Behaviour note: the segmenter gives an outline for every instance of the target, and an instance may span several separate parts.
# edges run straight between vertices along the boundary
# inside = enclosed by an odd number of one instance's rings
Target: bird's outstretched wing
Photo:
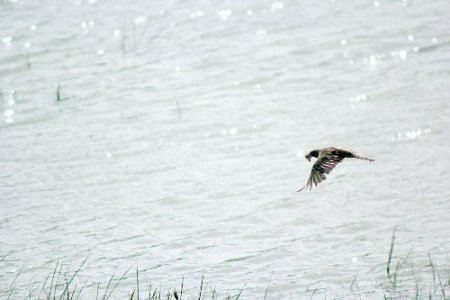
[[[326,179],[325,174],[329,174],[333,170],[337,164],[343,160],[343,157],[341,157],[330,152],[329,154],[319,157],[313,165],[311,171],[310,176],[305,186],[296,192],[304,190],[310,190],[313,186],[317,186],[321,182]]]

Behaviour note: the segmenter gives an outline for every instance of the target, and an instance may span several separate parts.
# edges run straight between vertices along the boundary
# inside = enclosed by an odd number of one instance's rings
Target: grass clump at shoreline
[[[66,300],[89,299],[103,300],[114,299],[143,300],[171,300],[194,299],[201,300],[210,299],[214,300],[218,299],[235,300],[239,300],[244,289],[240,289],[237,293],[224,296],[219,298],[219,296],[215,289],[210,289],[208,292],[203,275],[201,280],[199,289],[195,298],[190,297],[186,297],[186,293],[183,279],[179,288],[173,288],[163,291],[161,287],[154,287],[150,283],[147,288],[142,288],[139,277],[139,269],[136,267],[134,282],[132,289],[128,294],[118,293],[117,288],[127,277],[130,273],[130,268],[120,276],[112,275],[106,284],[96,283],[89,284],[86,282],[80,284],[78,276],[87,260],[87,257],[73,273],[63,269],[63,265],[58,261],[55,266],[52,273],[47,276],[40,288],[33,288],[23,297],[24,291],[17,288],[16,283],[21,274],[23,269],[19,270],[12,282],[5,291],[0,291],[0,299],[23,299],[54,300]],[[89,289],[89,293],[83,294]],[[191,290],[190,296],[193,295]],[[4,257],[0,262],[6,258]]]
[[[219,299],[236,300],[244,298],[251,299],[283,299],[287,295],[269,295],[269,290],[273,287],[267,287],[263,295],[252,295],[250,291],[245,291],[245,287],[226,293],[218,293],[215,288],[209,288],[202,275],[199,286],[192,288],[186,289],[184,277],[178,286],[166,289],[146,283],[142,284],[140,277],[141,273],[137,267],[134,272],[130,269],[117,276],[115,272],[107,281],[90,283],[82,280],[80,274],[87,261],[86,257],[75,270],[71,271],[69,266],[63,264],[58,261],[50,274],[40,283],[34,283],[27,289],[19,288],[17,283],[22,273],[23,269],[16,273],[10,283],[0,287],[0,299],[23,299],[58,300],[93,299],[99,300],[118,299],[141,300],[174,300],[191,299],[198,300]],[[355,277],[347,289],[338,292],[336,288],[328,289],[325,282],[321,282],[319,286],[312,291],[307,285],[305,290],[297,292],[287,297],[293,299],[311,299],[315,297],[322,299],[360,299],[368,298],[395,299],[450,299],[450,265],[442,267],[437,264],[430,253],[421,257],[418,263],[412,259],[412,249],[405,255],[395,255],[396,229],[394,228],[385,265],[380,263],[375,280],[367,280],[367,276]],[[8,254],[0,258],[0,263],[4,262]],[[358,280],[365,282],[364,287],[358,285]],[[4,274],[0,279],[4,281]]]
[[[433,261],[430,253],[427,254],[428,262],[425,266],[415,265],[411,258],[412,249],[411,248],[405,256],[396,258],[395,268],[391,269],[392,262],[393,264],[396,227],[393,230],[387,262],[386,273],[388,281],[383,293],[384,299],[396,299],[400,298],[413,299],[450,299],[450,266],[448,266],[446,271],[439,271]],[[428,279],[421,278],[425,275]],[[431,274],[426,274],[431,272]]]

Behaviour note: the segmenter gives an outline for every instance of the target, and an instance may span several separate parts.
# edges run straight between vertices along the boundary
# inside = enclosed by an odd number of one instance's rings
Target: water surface
[[[449,266],[450,232],[450,193],[448,188],[450,104],[450,6],[447,1],[255,1],[210,3],[206,1],[64,1],[35,1],[1,1],[0,6],[0,252],[0,297],[7,298],[9,286],[22,268],[13,297],[20,299],[41,285],[58,261],[75,267],[88,256],[79,280],[105,284],[112,274],[139,267],[141,282],[159,284],[167,288],[179,285],[183,277],[193,294],[203,274],[208,282],[222,292],[244,288],[245,299],[263,298],[267,286],[273,299],[316,296],[380,299],[389,286],[385,271],[392,231],[397,226],[395,256],[399,261],[409,253],[416,266],[412,275],[405,274],[406,295],[414,295],[415,281],[428,290],[431,280],[428,252],[442,271]],[[376,163],[349,160],[339,166],[319,188],[307,193],[294,193],[306,182],[311,166],[303,157],[309,150],[330,145],[344,146],[376,159]],[[118,287],[118,298],[132,290],[133,274]],[[84,295],[92,298],[95,288],[86,288]]]

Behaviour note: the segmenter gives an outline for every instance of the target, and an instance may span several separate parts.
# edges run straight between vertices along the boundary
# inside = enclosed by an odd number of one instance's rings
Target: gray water
[[[273,299],[312,297],[329,298],[381,299],[384,293],[395,295],[385,272],[393,228],[397,228],[394,252],[394,263],[409,255],[415,269],[402,277],[406,295],[414,295],[417,281],[421,289],[430,289],[432,282],[428,253],[442,272],[450,266],[450,195],[448,179],[450,136],[450,3],[444,0],[316,1],[102,1],[12,0],[0,2],[0,297],[7,298],[11,284],[20,271],[12,298],[21,299],[40,286],[58,262],[73,271],[87,257],[79,281],[88,283],[83,296],[92,298],[98,282],[104,287],[111,276],[132,269],[114,295],[120,300],[133,289],[135,268],[139,268],[142,286],[152,283],[167,289],[179,285],[183,278],[188,292],[195,294],[203,274],[209,286],[227,294],[243,288],[243,299],[262,299],[268,286]],[[318,188],[306,193],[294,192],[305,184],[312,166],[303,156],[313,149],[331,145],[342,146],[377,159],[374,163],[350,159],[340,164]]]

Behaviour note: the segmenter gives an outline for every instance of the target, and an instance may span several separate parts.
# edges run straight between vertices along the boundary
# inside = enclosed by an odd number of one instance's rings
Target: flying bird
[[[313,150],[308,154],[304,157],[310,161],[311,161],[311,157],[317,158],[311,170],[310,176],[305,186],[296,192],[304,190],[310,190],[313,186],[317,186],[321,182],[326,179],[325,174],[329,174],[336,166],[336,165],[344,160],[344,158],[355,158],[363,160],[374,161],[374,159],[366,157],[361,156],[352,151],[338,148],[334,147],[328,147],[326,148]]]

